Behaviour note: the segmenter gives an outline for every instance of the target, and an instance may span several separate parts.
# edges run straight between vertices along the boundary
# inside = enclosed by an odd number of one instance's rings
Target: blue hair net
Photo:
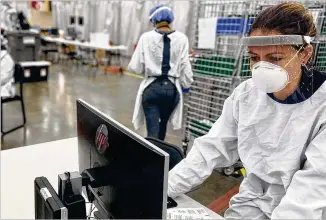
[[[156,7],[152,8],[150,12],[150,16],[149,18],[152,23],[157,23],[165,21],[169,23],[173,22],[174,18],[174,15],[171,8],[165,5],[157,5]]]

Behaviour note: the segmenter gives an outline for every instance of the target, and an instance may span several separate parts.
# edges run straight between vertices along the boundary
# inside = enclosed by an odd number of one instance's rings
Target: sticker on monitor
[[[30,70],[26,69],[25,71],[24,69],[24,76],[25,78],[29,78],[31,74]]]
[[[100,154],[104,154],[104,153],[109,146],[108,139],[108,130],[106,126],[102,124],[102,125],[99,126],[96,133],[95,141],[95,145],[97,150]]]
[[[40,74],[43,78],[44,77],[47,75],[47,72],[45,68],[43,68],[42,70],[41,68]]]

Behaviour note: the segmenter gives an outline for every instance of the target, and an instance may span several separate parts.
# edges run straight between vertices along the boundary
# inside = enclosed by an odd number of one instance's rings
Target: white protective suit
[[[230,200],[230,207],[225,214],[226,219],[326,219],[326,82],[306,101],[296,104],[282,104],[275,101],[263,92],[257,89],[250,78],[239,86],[225,102],[222,114],[208,134],[195,140],[194,145],[187,157],[176,166],[169,174],[168,196],[174,197],[187,192],[193,187],[202,183],[212,172],[215,167],[224,167],[232,165],[240,158],[246,170],[246,176],[241,184],[239,193]]]
[[[161,69],[163,54],[163,35],[153,30],[143,34],[140,38],[135,51],[129,64],[128,69],[133,72],[140,74],[144,74],[144,78],[140,85],[136,99],[133,119],[133,123],[136,130],[139,129],[144,122],[144,114],[142,106],[142,96],[143,92],[152,82],[156,80],[155,76],[159,76],[162,74]],[[181,32],[176,31],[168,35],[171,41],[170,58],[170,66],[171,68],[168,75],[173,77],[168,78],[175,84],[180,96],[180,100],[175,110],[172,114],[170,120],[174,129],[180,129],[182,126],[183,102],[182,87],[188,89],[193,81],[193,74],[189,58],[189,45],[188,38]]]
[[[12,97],[15,95],[14,76],[14,72],[15,64],[13,60],[9,54],[6,50],[1,50],[1,67],[0,71],[1,75],[1,97]]]

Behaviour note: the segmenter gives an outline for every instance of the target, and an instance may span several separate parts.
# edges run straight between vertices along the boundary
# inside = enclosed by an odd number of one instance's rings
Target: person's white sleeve
[[[13,79],[14,71],[15,64],[13,60],[7,51],[2,50],[1,53],[1,72],[0,70],[1,76],[1,86],[6,84],[12,80]]]
[[[133,54],[130,62],[128,66],[128,70],[135,73],[139,74],[143,74],[144,72],[144,59],[143,40],[143,36],[141,36],[139,40],[135,50]]]
[[[215,167],[225,167],[230,166],[237,162],[239,158],[237,147],[238,138],[237,137],[237,119],[238,111],[232,94],[225,102],[221,116],[218,119],[210,130],[209,133],[196,139],[192,148],[185,159],[184,159],[172,169],[169,173],[168,195],[173,198],[190,191],[194,187],[204,182],[204,180],[210,176]]]
[[[324,126],[308,146],[305,153],[306,159],[303,168],[295,173],[285,195],[278,206],[273,211],[271,219],[326,219],[326,126]]]
[[[181,62],[181,69],[180,78],[181,86],[184,88],[190,88],[191,85],[193,81],[193,74],[191,64],[189,58],[189,43],[187,38],[186,37],[184,49],[183,47],[181,57],[182,55]]]

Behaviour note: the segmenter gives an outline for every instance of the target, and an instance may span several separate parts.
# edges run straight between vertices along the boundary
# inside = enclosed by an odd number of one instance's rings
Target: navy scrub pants
[[[146,125],[147,129],[148,137],[153,137],[164,141],[166,135],[167,125],[171,115],[176,107],[180,99],[176,86],[168,79],[157,79],[145,89],[143,93],[142,100],[142,104],[146,120]]]

